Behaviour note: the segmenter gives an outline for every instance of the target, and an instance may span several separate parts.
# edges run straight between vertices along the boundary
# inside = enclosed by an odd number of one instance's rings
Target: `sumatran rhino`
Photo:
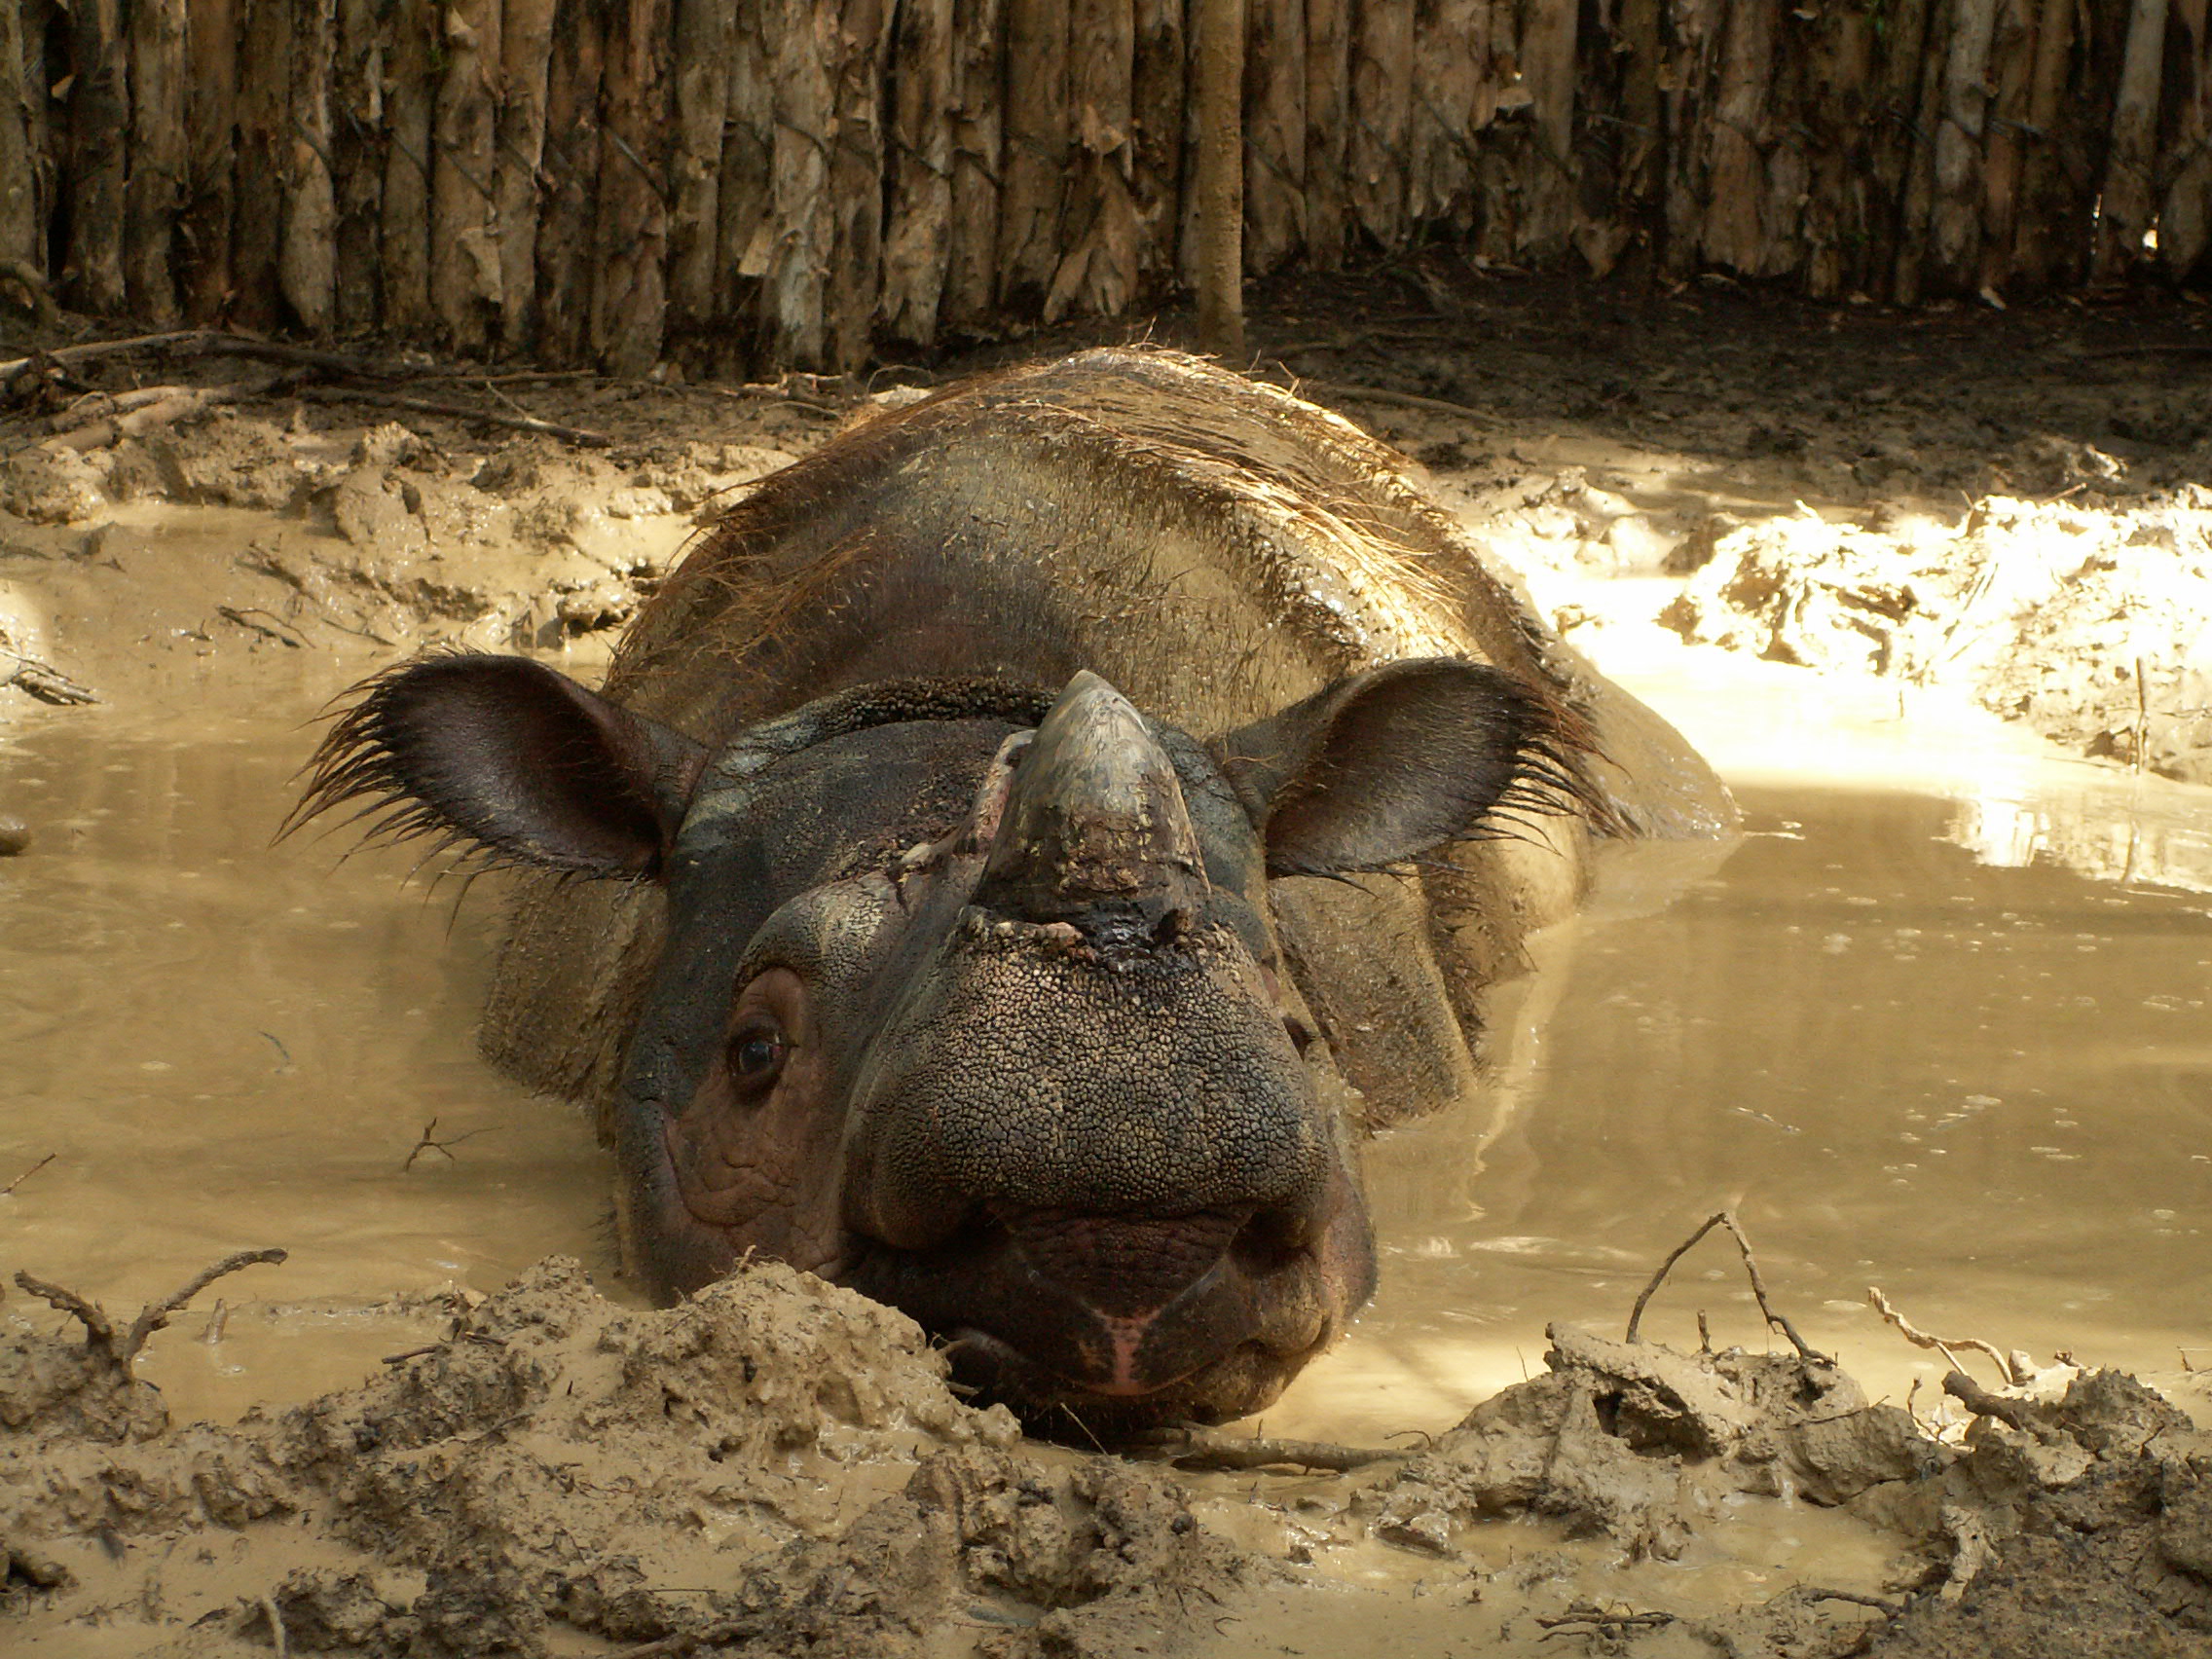
[[[1717,830],[1727,796],[1676,735],[1547,634],[1382,445],[1288,394],[1165,351],[1101,350],[975,381],[865,423],[754,489],[702,538],[632,628],[600,693],[524,658],[447,654],[376,679],[331,730],[303,808],[383,803],[387,833],[433,835],[526,872],[485,1022],[488,1053],[531,1085],[594,1102],[618,1158],[617,1219],[626,1271],[664,1299],[709,1283],[756,1249],[901,1307],[948,1346],[955,1373],[1033,1418],[1067,1411],[1090,1429],[1253,1412],[1337,1337],[1370,1293],[1376,1269],[1356,1156],[1361,1130],[1453,1099],[1475,1082],[1479,993],[1517,964],[1524,936],[1572,907],[1598,838]]]

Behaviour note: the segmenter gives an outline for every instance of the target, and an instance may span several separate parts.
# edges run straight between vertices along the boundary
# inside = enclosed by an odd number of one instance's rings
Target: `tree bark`
[[[185,86],[185,12],[183,0],[134,0],[130,20],[131,139],[128,186],[128,223],[126,239],[126,283],[131,313],[158,328],[172,328],[180,315],[174,274],[173,241],[186,168]],[[18,176],[0,164],[0,179]]]
[[[594,358],[610,374],[640,378],[653,368],[662,355],[667,316],[665,277],[668,229],[665,196],[670,110],[668,66],[669,0],[617,0],[609,18],[604,71],[604,109],[591,313],[591,348]]]
[[[753,370],[753,344],[760,329],[759,292],[770,259],[769,239],[774,220],[771,170],[774,135],[771,36],[765,7],[745,3],[736,12],[729,68],[718,209],[718,278],[715,297],[716,342],[713,357],[715,372],[728,378],[746,378]]]
[[[190,16],[187,46],[190,70],[186,103],[188,165],[185,201],[179,224],[179,263],[185,316],[199,325],[215,325],[224,319],[229,308],[232,284],[231,247],[235,200],[235,139],[238,65],[237,10],[234,0],[195,0]]]
[[[1768,100],[1774,72],[1773,0],[1731,0],[1715,102],[1710,126],[1712,158],[1706,219],[1701,243],[1706,260],[1750,276],[1768,275],[1773,259],[1764,209],[1768,198],[1767,158]]]
[[[1245,271],[1256,276],[1272,273],[1293,258],[1306,244],[1307,22],[1304,0],[1249,0],[1244,66],[1244,103],[1246,122],[1243,164],[1245,239],[1243,253]]]
[[[330,78],[335,52],[333,0],[298,0],[291,15],[290,56],[285,121],[278,147],[283,159],[283,238],[278,252],[277,275],[280,290],[293,317],[311,334],[324,334],[330,326],[334,307],[336,204],[331,164]]]
[[[2175,281],[2189,281],[2203,261],[2212,236],[2212,41],[2208,41],[2206,0],[2173,0],[2171,46],[2179,48],[2180,60],[2169,75],[2174,121],[2167,140],[2165,173],[2168,179],[2159,213],[2158,261]]]
[[[2060,145],[2059,117],[2066,98],[2077,0],[2041,0],[2026,117],[2032,141],[2023,160],[2018,195],[2025,210],[2015,224],[2011,269],[2016,283],[2034,292],[2048,287],[2063,264],[2074,194]]]
[[[442,0],[444,62],[433,104],[430,180],[429,261],[431,298],[447,349],[471,356],[483,354],[497,335],[502,300],[502,278],[496,185],[497,113],[493,87],[501,60],[500,15],[497,0]]]
[[[843,0],[835,47],[834,146],[830,161],[830,191],[835,220],[833,250],[827,300],[830,362],[840,373],[857,369],[867,359],[881,289],[884,185],[883,113],[888,0]]]
[[[1709,127],[1715,92],[1714,80],[1723,18],[1720,0],[1669,0],[1672,47],[1667,55],[1662,80],[1662,111],[1666,138],[1663,273],[1677,280],[1687,279],[1696,270],[1706,208],[1710,161]]]
[[[1409,144],[1414,43],[1414,0],[1364,0],[1359,9],[1351,53],[1350,129],[1347,142],[1348,193],[1355,221],[1382,248],[1394,249],[1403,244],[1407,224],[1407,185],[1410,169]]]
[[[734,0],[676,0],[674,74],[675,140],[671,170],[668,279],[669,333],[672,342],[688,360],[701,360],[700,337],[717,309],[719,233],[725,121],[728,115],[730,71],[735,54],[738,6]]]
[[[501,84],[497,123],[497,209],[499,228],[499,346],[503,353],[520,354],[536,335],[536,277],[550,58],[556,0],[506,0],[500,30]]]
[[[1000,307],[1022,310],[1041,306],[1057,266],[1065,181],[1070,167],[1072,135],[1068,105],[1068,0],[1006,0],[1006,92],[998,264]]]
[[[1936,129],[1941,118],[1946,54],[1932,48],[1921,53],[1911,153],[1901,183],[1893,298],[1902,306],[1917,306],[1921,297],[1936,175]],[[1930,0],[1925,39],[1930,43],[1950,39],[1952,6],[1965,0]]]
[[[1071,21],[1070,91],[1079,159],[1062,216],[1064,253],[1046,300],[1044,318],[1051,323],[1072,311],[1114,316],[1125,309],[1137,289],[1140,228],[1130,183],[1135,18],[1131,0],[1074,0]]]
[[[1338,270],[1343,266],[1350,224],[1346,173],[1350,124],[1351,31],[1353,0],[1307,0],[1306,240],[1309,258],[1320,270]]]
[[[1519,244],[1531,258],[1550,259],[1566,249],[1575,217],[1577,169],[1573,152],[1578,0],[1530,0],[1521,38],[1520,62],[1530,97],[1537,152],[1525,185],[1528,204]],[[1771,6],[1774,0],[1738,0],[1738,10],[1749,4]]]
[[[1955,0],[1944,72],[1942,106],[1936,135],[1933,216],[1930,233],[1930,274],[1947,292],[1968,288],[1977,273],[1984,191],[1982,146],[1989,96],[1987,86],[1997,0]]]
[[[43,66],[36,78],[27,73],[21,5],[0,3],[0,256],[43,271],[38,233],[40,210],[36,162],[29,112],[29,90],[35,78],[39,99],[44,100]]]
[[[129,102],[118,0],[75,0],[71,13],[70,166],[71,205],[69,265],[74,269],[73,296],[77,307],[102,316],[122,314],[128,305],[123,260]]]
[[[385,139],[383,78],[390,43],[380,0],[337,0],[336,48],[331,95],[335,269],[332,323],[337,334],[351,337],[375,330],[381,319],[380,261],[378,257],[384,175],[389,151]]]
[[[833,246],[834,223],[828,197],[832,133],[836,14],[812,0],[774,0],[770,8],[774,113],[770,174],[774,205],[763,276],[770,359],[781,365],[816,369],[826,362],[828,272]]]
[[[540,355],[554,363],[576,365],[586,361],[595,253],[594,234],[603,145],[600,123],[607,19],[605,0],[559,0],[548,77],[546,137],[541,161],[550,184],[541,219],[536,304]]]
[[[390,90],[386,108],[388,146],[381,205],[385,325],[404,338],[426,339],[435,320],[431,307],[429,240],[432,108],[432,66],[438,13],[434,0],[398,0],[393,10]]]
[[[2111,280],[2134,269],[2144,258],[2144,241],[2155,212],[2153,166],[2157,153],[2157,117],[2162,74],[2168,0],[2133,0],[2111,131],[2111,143],[2104,176],[2095,276],[2100,279]]]
[[[1246,35],[1243,0],[1195,0],[1198,10],[1194,71],[1198,141],[1194,180],[1198,237],[1198,325],[1200,349],[1240,367],[1245,354],[1242,304],[1242,155],[1240,97],[1243,80],[1243,52]]]
[[[1993,92],[1989,106],[1983,161],[1979,264],[1973,285],[1991,292],[2002,291],[2009,281],[2019,192],[2022,135],[2027,116],[2035,60],[2036,0],[1998,0],[1991,45],[1989,82]]]
[[[1409,217],[1417,224],[1447,226],[1462,236],[1472,227],[1475,215],[1476,152],[1473,145],[1486,72],[1491,0],[1427,0],[1417,12],[1417,51],[1410,126]]]
[[[946,272],[940,308],[940,321],[956,326],[975,323],[989,314],[995,302],[1003,165],[1003,89],[1005,82],[1005,45],[1001,0],[953,0],[953,94],[955,101],[951,137],[950,217],[945,257]]]

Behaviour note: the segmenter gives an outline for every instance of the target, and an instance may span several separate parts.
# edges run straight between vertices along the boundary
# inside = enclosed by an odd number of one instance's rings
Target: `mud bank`
[[[676,1309],[638,1312],[607,1303],[574,1261],[551,1258],[497,1296],[447,1298],[439,1340],[395,1352],[364,1384],[229,1427],[176,1423],[129,1363],[151,1332],[77,1303],[0,1346],[0,1609],[12,1651],[215,1655],[285,1651],[388,1656],[625,1653],[1099,1655],[1287,1651],[1372,1578],[1376,1551],[1415,1560],[1430,1598],[1399,1651],[1520,1653],[1566,1634],[1619,1653],[2187,1654],[2212,1644],[2212,1437],[2128,1378],[2076,1373],[2000,1397],[1962,1387],[1975,1413],[1957,1445],[1936,1439],[1816,1355],[1677,1351],[1556,1328],[1544,1374],[1487,1402],[1413,1455],[1373,1453],[1361,1471],[1325,1479],[1292,1469],[1344,1452],[1211,1435],[1188,1459],[1250,1467],[1232,1481],[1025,1442],[1004,1409],[972,1410],[946,1389],[942,1360],[904,1317],[774,1263],[757,1263]],[[1719,1527],[1785,1527],[1808,1505],[1862,1534],[1855,1582],[1780,1574],[1754,1603],[1728,1608],[1651,1568],[1691,1559]],[[1497,1564],[1499,1517],[1541,1521]],[[34,1281],[21,1294],[71,1303]]]

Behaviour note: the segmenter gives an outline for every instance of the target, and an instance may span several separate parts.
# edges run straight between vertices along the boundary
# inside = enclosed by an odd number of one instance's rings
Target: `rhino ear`
[[[1344,678],[1306,699],[1219,741],[1216,755],[1264,834],[1267,869],[1272,876],[1378,870],[1456,839],[1503,832],[1500,813],[1567,809],[1587,793],[1577,763],[1589,743],[1580,718],[1530,683],[1495,669],[1456,658],[1403,660]]]
[[[421,660],[378,676],[337,720],[310,765],[307,787],[286,830],[349,802],[363,802],[356,816],[378,814],[371,831],[387,839],[434,836],[444,845],[472,844],[494,864],[521,864],[600,876],[638,877],[657,874],[674,841],[707,754],[703,746],[635,714],[536,663],[517,657],[459,654]]]

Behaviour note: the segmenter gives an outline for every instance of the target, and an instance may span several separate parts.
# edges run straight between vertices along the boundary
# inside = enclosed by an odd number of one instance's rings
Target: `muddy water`
[[[1624,866],[1604,915],[1546,940],[1543,970],[1501,1005],[1496,1093],[1378,1144],[1370,1158],[1385,1256],[1382,1293],[1354,1335],[1266,1419],[1268,1431],[1359,1439],[1449,1421],[1499,1384],[1539,1367],[1547,1319],[1615,1328],[1654,1264],[1709,1211],[1734,1205],[1760,1248],[1767,1283],[1809,1339],[1894,1392],[1941,1362],[1902,1346],[1863,1308],[1874,1283],[1925,1329],[2135,1367],[2173,1367],[2178,1347],[2211,1345],[2212,869],[2204,797],[2081,771],[1955,767],[1944,789],[1818,788],[1737,756],[1751,834],[1731,861],[1657,910],[1647,897],[1681,876]],[[490,907],[400,885],[404,856],[337,857],[332,843],[266,844],[306,746],[307,698],[275,709],[181,710],[155,719],[92,709],[32,719],[0,742],[0,806],[30,821],[38,845],[0,866],[0,1181],[55,1155],[0,1203],[6,1259],[128,1309],[232,1248],[282,1243],[292,1261],[234,1279],[219,1342],[165,1339],[148,1364],[184,1412],[219,1412],[346,1382],[396,1345],[389,1297],[457,1280],[489,1290],[548,1250],[579,1253],[611,1284],[601,1160],[580,1121],[502,1085],[471,1051]],[[1760,1340],[1732,1256],[1715,1240],[1685,1261],[1646,1327],[1681,1339],[1704,1309],[1719,1342]],[[1682,717],[1728,762],[1726,734]],[[402,1167],[432,1119],[441,1143]],[[210,1334],[199,1311],[179,1321],[183,1339]]]

